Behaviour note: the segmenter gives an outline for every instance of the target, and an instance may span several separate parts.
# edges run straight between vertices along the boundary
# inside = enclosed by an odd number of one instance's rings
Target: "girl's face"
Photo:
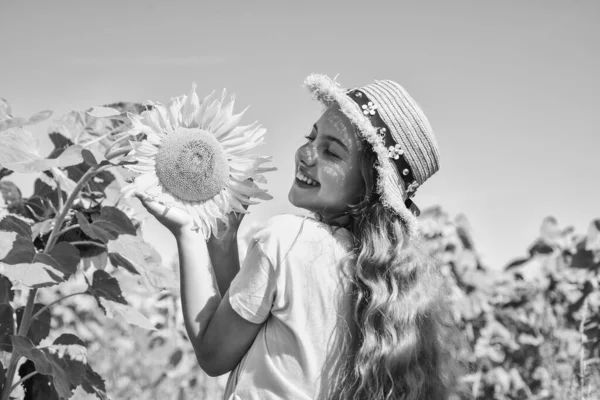
[[[313,126],[311,133],[306,137],[308,141],[296,151],[295,160],[296,165],[295,178],[288,196],[291,203],[296,206],[319,214],[327,220],[333,219],[347,211],[350,204],[357,204],[364,193],[365,184],[359,166],[359,154],[364,145],[358,140],[353,126],[350,121],[340,110],[338,104],[331,105]]]

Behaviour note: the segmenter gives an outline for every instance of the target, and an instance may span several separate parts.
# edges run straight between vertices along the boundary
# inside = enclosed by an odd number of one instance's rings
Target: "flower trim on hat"
[[[327,106],[337,102],[341,110],[358,129],[362,136],[372,147],[377,156],[378,163],[375,167],[378,175],[376,190],[381,197],[382,203],[385,207],[396,212],[405,224],[409,237],[416,237],[419,231],[417,219],[404,203],[405,190],[399,182],[388,154],[388,148],[385,147],[383,138],[379,135],[376,129],[355,102],[346,95],[346,90],[342,88],[338,82],[322,74],[311,74],[304,80],[304,85],[312,94],[315,99]],[[393,187],[400,187],[400,196],[394,195]]]

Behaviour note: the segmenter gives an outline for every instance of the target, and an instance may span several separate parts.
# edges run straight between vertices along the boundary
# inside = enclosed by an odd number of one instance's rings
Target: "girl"
[[[295,156],[296,170],[288,198],[293,205],[311,211],[316,218],[283,215],[272,218],[252,239],[241,269],[237,249],[237,231],[243,215],[230,214],[230,223],[221,236],[205,242],[190,229],[191,219],[183,212],[167,208],[138,193],[145,207],[177,237],[181,272],[181,295],[186,328],[200,365],[212,377],[230,372],[225,399],[447,399],[454,389],[458,371],[450,347],[451,326],[445,323],[448,300],[442,275],[420,247],[416,217],[418,210],[411,200],[416,188],[439,169],[439,152],[431,128],[420,108],[402,87],[393,81],[380,81],[349,92],[324,75],[310,75],[304,83],[326,109]]]

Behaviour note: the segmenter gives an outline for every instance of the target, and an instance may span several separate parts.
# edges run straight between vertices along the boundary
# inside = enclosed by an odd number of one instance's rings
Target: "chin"
[[[311,212],[314,212],[313,207],[309,207],[311,206],[305,202],[303,202],[301,196],[296,192],[294,187],[292,186],[289,191],[288,194],[288,199],[290,203],[294,206],[298,208],[301,208]]]

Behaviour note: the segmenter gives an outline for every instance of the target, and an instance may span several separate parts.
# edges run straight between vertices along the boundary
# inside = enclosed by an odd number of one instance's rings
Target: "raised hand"
[[[148,196],[140,192],[136,192],[135,196],[140,200],[142,204],[148,211],[153,216],[164,226],[175,235],[179,234],[185,229],[192,226],[193,221],[187,212],[178,208],[166,206],[158,202],[153,200]]]

